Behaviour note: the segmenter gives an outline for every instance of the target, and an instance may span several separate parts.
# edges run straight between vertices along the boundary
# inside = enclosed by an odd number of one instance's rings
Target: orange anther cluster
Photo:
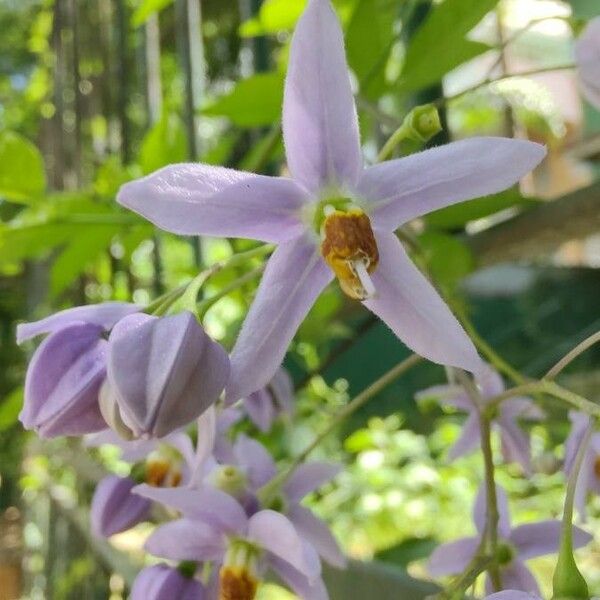
[[[369,274],[376,269],[379,259],[378,249],[369,218],[363,211],[357,209],[346,212],[336,211],[325,217],[322,232],[323,240],[321,246],[322,255],[334,272],[340,283],[342,290],[352,299],[365,300],[367,294],[354,266],[358,262],[362,262]]]
[[[247,569],[228,566],[224,566],[220,572],[220,579],[219,600],[255,600],[258,585],[258,581],[249,573]]]
[[[155,487],[177,487],[181,481],[181,473],[177,470],[173,470],[171,465],[168,461],[162,460],[153,460],[146,463],[146,475],[145,480],[148,485]]]

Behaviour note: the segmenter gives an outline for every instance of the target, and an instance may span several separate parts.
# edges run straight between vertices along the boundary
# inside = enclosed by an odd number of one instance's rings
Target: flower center
[[[515,551],[511,545],[507,543],[500,543],[497,548],[497,555],[498,564],[502,566],[508,565],[513,559],[515,555]]]
[[[162,444],[157,450],[149,454],[145,463],[145,482],[149,485],[155,487],[176,487],[181,483],[182,475],[181,468],[182,458],[177,450]]]
[[[241,540],[234,540],[231,544],[220,572],[219,600],[255,600],[259,580],[256,574],[257,570],[257,549],[248,543]]]
[[[222,465],[216,469],[211,475],[211,479],[214,486],[223,491],[237,498],[241,497],[247,488],[247,478],[244,472],[234,465]]]
[[[374,295],[376,289],[369,275],[377,268],[379,258],[378,249],[369,218],[360,208],[351,208],[347,210],[340,210],[333,206],[324,206],[324,218],[321,228],[321,252],[325,260],[337,277],[341,288],[349,297],[359,300],[364,300]]]

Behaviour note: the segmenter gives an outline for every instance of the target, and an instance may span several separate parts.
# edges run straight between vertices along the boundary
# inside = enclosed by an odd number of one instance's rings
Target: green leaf
[[[141,0],[141,1],[131,17],[131,22],[134,27],[138,27],[144,23],[148,19],[151,14],[162,10],[174,2],[174,0]]]
[[[424,558],[430,555],[434,548],[438,545],[437,541],[432,538],[418,538],[409,538],[394,546],[376,554],[376,559],[384,562],[393,563],[400,566],[406,567],[410,562]]]
[[[23,388],[19,387],[8,394],[0,404],[0,431],[5,431],[14,425],[17,421],[23,402]]]
[[[468,222],[489,216],[506,209],[514,207],[523,208],[537,204],[540,201],[524,198],[515,188],[501,193],[465,202],[436,211],[430,214],[425,217],[427,224],[436,228],[443,229],[455,229],[464,227]]]
[[[307,0],[265,0],[262,4],[259,12],[258,17],[248,20],[240,26],[240,35],[244,37],[251,37],[277,33],[280,31],[292,29],[298,19],[306,6]]]
[[[348,26],[346,34],[346,46],[349,65],[359,80],[362,93],[369,98],[377,98],[383,91],[385,87],[385,69],[394,37],[394,13],[397,9],[394,3],[390,3],[385,0],[359,0]]]
[[[451,235],[430,231],[419,236],[419,242],[422,248],[428,269],[434,281],[446,289],[453,289],[459,281],[473,270],[475,263],[472,253],[466,245]]]
[[[597,0],[566,0],[571,5],[574,17],[585,19],[590,19],[600,15],[599,5]]]
[[[61,252],[52,265],[50,276],[50,293],[55,297],[65,290],[78,276],[82,274],[91,262],[107,249],[120,228],[113,226],[105,226],[99,227],[95,226],[83,228],[75,237],[69,239],[69,243]]]
[[[489,49],[486,44],[468,40],[465,37],[483,18],[497,4],[498,0],[446,0],[433,8],[425,21],[411,40],[406,52],[405,60],[399,83],[403,91],[417,90],[440,81],[445,74]]]
[[[283,100],[283,85],[284,79],[283,75],[277,72],[272,72],[254,75],[237,83],[230,93],[219,98],[214,103],[203,110],[204,114],[212,116],[221,116],[229,118],[235,124],[244,127],[254,127],[272,124],[280,119]]]
[[[187,155],[187,146],[185,130],[183,124],[177,115],[165,112],[161,118],[150,130],[143,139],[140,150],[139,163],[145,175],[169,164],[186,161]]]
[[[43,157],[35,145],[21,135],[8,131],[0,133],[0,195],[10,201],[22,203],[29,203],[43,194],[46,184]]]

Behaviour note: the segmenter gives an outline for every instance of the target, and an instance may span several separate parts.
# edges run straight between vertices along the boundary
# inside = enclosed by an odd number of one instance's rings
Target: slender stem
[[[282,472],[259,491],[263,504],[268,504],[268,501],[290,477],[297,467],[301,465],[331,432],[341,423],[394,381],[418,364],[422,360],[420,356],[413,354],[395,366],[356,396],[335,415],[321,433],[297,456],[293,460],[288,469]]]
[[[481,82],[465,89],[451,96],[440,98],[433,103],[435,106],[440,107],[463,96],[476,91],[483,87],[505,80],[517,77],[526,77],[544,73],[576,68],[574,64],[566,64],[564,65],[559,65],[534,69],[516,73],[507,74],[494,79],[488,78]]]
[[[405,122],[396,129],[396,130],[388,139],[379,153],[377,157],[377,162],[383,162],[389,159],[393,155],[394,151],[400,142],[406,138],[407,132],[407,127]]]
[[[554,379],[572,362],[581,354],[600,341],[600,331],[591,335],[580,343],[556,363],[547,373],[544,377],[546,379]]]
[[[493,558],[485,555],[485,550],[482,543],[475,555],[463,572],[458,576],[447,589],[440,592],[429,600],[463,600],[465,591],[474,584],[480,574],[487,570]]]

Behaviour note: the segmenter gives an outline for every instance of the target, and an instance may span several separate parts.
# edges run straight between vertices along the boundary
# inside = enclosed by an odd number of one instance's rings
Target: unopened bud
[[[442,126],[437,108],[432,104],[426,104],[414,108],[406,117],[403,123],[405,130],[405,139],[409,139],[419,142],[427,142],[438,133],[442,130]]]
[[[214,470],[210,477],[212,482],[215,487],[237,498],[243,496],[247,489],[248,482],[245,473],[240,469],[233,465],[223,465]]]
[[[132,431],[124,422],[121,415],[120,409],[113,391],[109,382],[106,378],[100,389],[98,401],[101,414],[109,427],[122,438],[127,441],[134,439],[134,435]]]

